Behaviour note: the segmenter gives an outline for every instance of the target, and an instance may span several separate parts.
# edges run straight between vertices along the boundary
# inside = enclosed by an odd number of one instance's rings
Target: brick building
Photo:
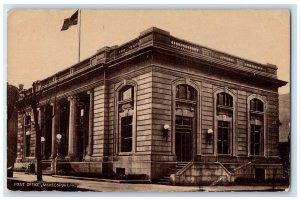
[[[156,28],[151,28],[140,33],[138,37],[122,45],[102,48],[94,55],[38,83],[38,90],[47,91],[40,102],[39,121],[44,127],[43,133],[44,139],[42,148],[44,169],[53,174],[65,174],[115,178],[142,178],[163,183],[182,184],[196,184],[217,182],[233,182],[242,179],[250,179],[263,180],[273,178],[276,171],[276,177],[280,178],[283,172],[278,155],[279,122],[278,117],[278,88],[287,83],[277,79],[277,66],[269,64],[261,64],[192,43],[172,36],[169,32]],[[23,111],[19,111],[18,122],[18,151],[17,162],[15,166],[17,170],[35,161],[35,132],[31,120],[33,115],[25,117]]]

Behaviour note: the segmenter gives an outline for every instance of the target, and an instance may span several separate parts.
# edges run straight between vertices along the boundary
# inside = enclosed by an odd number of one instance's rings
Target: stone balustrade
[[[200,54],[202,54],[202,48],[199,46],[195,44],[186,42],[186,41],[178,39],[174,37],[172,37],[170,41],[170,46],[174,48],[179,49],[186,51],[192,52]]]
[[[92,67],[96,65],[103,64],[107,62],[118,58],[131,53],[132,51],[136,51],[143,48],[148,45],[153,46],[157,45],[161,47],[162,46],[171,50],[195,54],[203,58],[209,58],[225,62],[232,65],[236,65],[237,68],[241,68],[250,69],[255,71],[262,72],[276,76],[277,72],[277,68],[275,65],[267,64],[266,65],[244,59],[222,52],[218,51],[189,42],[172,36],[168,32],[154,27],[142,32],[141,32],[140,36],[120,46],[106,47],[99,49],[95,55],[76,64],[67,69],[63,70],[52,76],[45,79],[40,82],[40,89],[50,86],[55,83],[59,81],[63,80],[84,70]]]

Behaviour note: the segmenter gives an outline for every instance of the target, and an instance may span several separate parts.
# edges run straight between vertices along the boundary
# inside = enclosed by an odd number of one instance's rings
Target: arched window
[[[264,108],[263,108],[264,106],[262,101],[258,99],[254,99],[250,100],[250,111],[253,112],[264,112]]]
[[[187,100],[196,101],[196,90],[192,87],[188,85],[184,84],[183,84],[176,86],[176,98],[178,99]]]
[[[263,155],[264,153],[264,103],[260,100],[256,98],[255,98],[251,100],[250,101],[250,109],[249,113],[250,119],[250,155]]]
[[[217,132],[216,138],[217,148],[217,154],[230,154],[231,152],[232,131],[233,119],[233,98],[230,94],[223,92],[221,92],[217,94],[216,99],[217,97],[216,104],[216,114],[217,122],[216,120]]]
[[[218,108],[219,106],[223,107],[221,106],[226,107],[233,107],[233,100],[232,96],[224,92],[220,93],[217,96],[217,104]]]
[[[134,104],[134,90],[133,86],[125,86],[119,91],[118,98],[118,106],[119,120],[120,138],[120,142],[119,146],[120,146],[119,150],[122,152],[132,152],[133,144],[132,140],[133,138],[133,124]]]
[[[133,101],[133,95],[134,97],[133,87],[131,86],[126,86],[122,88],[119,92],[119,101]]]

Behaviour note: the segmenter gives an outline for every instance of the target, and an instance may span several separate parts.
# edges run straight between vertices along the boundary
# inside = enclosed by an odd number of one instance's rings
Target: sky
[[[290,13],[286,10],[81,10],[81,60],[95,54],[97,50],[105,46],[120,45],[139,36],[140,32],[154,26],[169,31],[171,35],[182,39],[264,64],[268,63],[275,64],[278,68],[278,79],[290,82]],[[78,62],[78,25],[72,27],[66,31],[60,31],[63,24],[64,19],[69,17],[77,10],[47,10],[11,10],[8,15],[7,34],[7,81],[16,86],[23,83],[28,89],[34,81],[44,79]],[[289,93],[291,85],[287,84],[279,89],[280,94]]]

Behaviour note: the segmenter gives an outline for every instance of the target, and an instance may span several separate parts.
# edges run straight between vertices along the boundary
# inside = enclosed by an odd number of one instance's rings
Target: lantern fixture
[[[163,137],[164,137],[167,143],[168,140],[170,127],[169,124],[165,124],[163,127],[163,131],[162,134],[163,132]]]

